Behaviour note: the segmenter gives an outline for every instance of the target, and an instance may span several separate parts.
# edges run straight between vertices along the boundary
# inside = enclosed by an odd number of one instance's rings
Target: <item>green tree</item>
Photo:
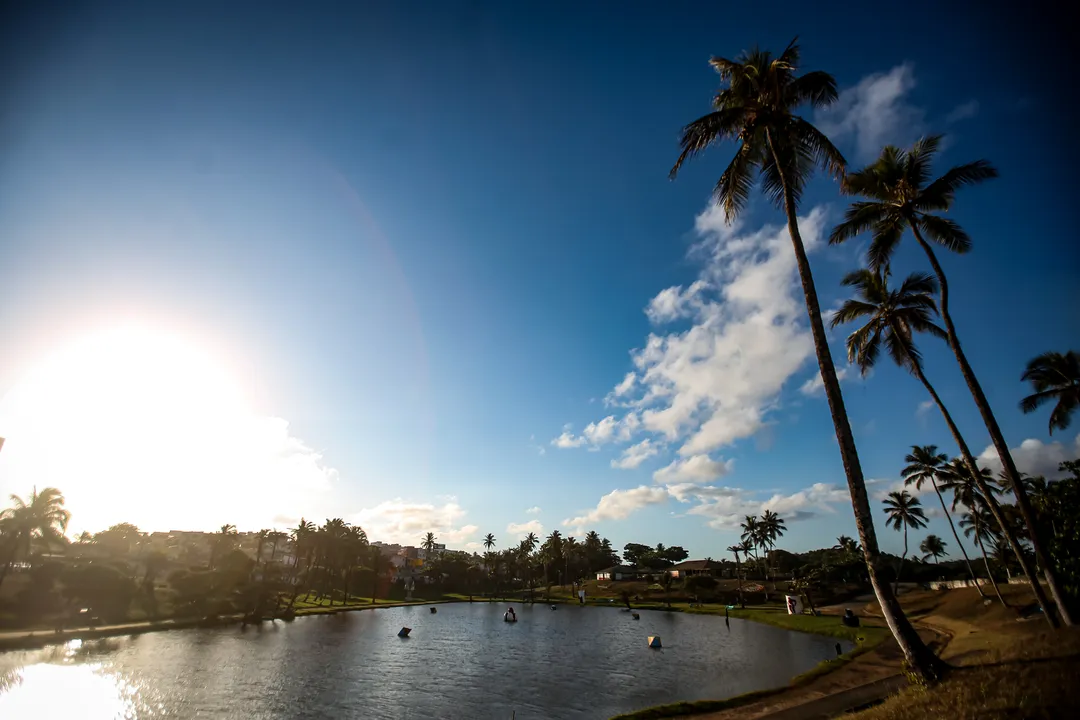
[[[921,542],[919,548],[923,555],[924,559],[928,557],[933,557],[936,564],[940,557],[949,555],[946,549],[946,544],[941,538],[934,534],[930,534]]]
[[[816,165],[838,178],[843,175],[846,162],[840,153],[820,131],[796,113],[800,107],[825,108],[837,100],[836,82],[830,74],[816,70],[798,76],[799,49],[794,41],[777,57],[755,48],[733,60],[714,56],[710,61],[724,85],[713,98],[713,111],[683,127],[681,142],[682,151],[670,174],[674,177],[683,163],[720,140],[738,140],[735,156],[716,184],[715,197],[731,220],[746,206],[757,175],[761,177],[763,191],[784,210],[806,304],[820,372],[852,500],[853,510],[865,560],[883,615],[913,671],[927,679],[937,678],[945,667],[917,635],[886,583],[877,578],[881,559],[873,522],[873,515],[854,439],[828,343],[812,272],[797,221],[798,201]]]
[[[888,145],[876,161],[865,168],[845,175],[841,188],[843,193],[866,198],[852,203],[843,220],[832,232],[829,243],[840,243],[869,230],[872,236],[867,256],[872,270],[885,267],[906,231],[910,230],[929,261],[940,286],[940,310],[948,341],[1010,483],[1019,509],[1030,532],[1033,548],[1063,622],[1071,626],[1072,620],[1054,572],[1049,565],[1031,507],[1006,441],[978,380],[962,348],[949,308],[949,287],[947,278],[928,239],[952,252],[965,253],[971,248],[971,239],[958,223],[937,213],[947,212],[953,205],[957,190],[997,177],[997,172],[988,161],[980,160],[951,168],[937,179],[931,180],[933,159],[941,144],[941,136],[930,136],[918,141],[907,151]],[[1039,582],[1032,580],[1032,588],[1043,607],[1047,607]],[[1045,616],[1055,628],[1057,620],[1049,610]],[[1013,547],[1023,565],[1022,553]]]
[[[34,542],[39,541],[47,546],[64,544],[67,525],[70,519],[70,512],[64,508],[64,496],[57,488],[48,487],[38,492],[35,486],[27,501],[13,494],[9,497],[14,507],[0,511],[0,555],[3,559],[3,564],[0,568],[0,588],[18,558],[29,553]]]
[[[208,565],[208,569],[212,570],[216,568],[217,563],[220,557],[234,548],[238,540],[238,533],[235,525],[229,524],[225,524],[220,527],[219,531],[211,537],[211,551]]]
[[[484,548],[489,551],[495,546],[496,542],[496,538],[492,533],[488,533],[484,538],[483,543]]]
[[[914,486],[916,490],[921,490],[925,482],[929,482],[935,492],[957,544],[961,551],[969,574],[972,580],[976,581],[976,577],[965,548],[961,542],[951,514],[945,504],[944,498],[937,482],[937,477],[948,460],[947,454],[937,452],[937,446],[933,445],[926,446],[912,446],[912,450],[904,459],[907,464],[902,471],[906,486]],[[980,585],[976,582],[976,588],[981,596],[985,596]]]
[[[856,289],[857,298],[846,301],[834,317],[832,326],[866,317],[867,323],[850,334],[847,340],[848,358],[859,365],[864,374],[873,366],[883,344],[895,363],[905,368],[923,384],[938,408],[973,477],[977,471],[977,463],[946,406],[924,373],[921,354],[914,342],[914,332],[922,332],[942,338],[947,334],[931,321],[936,309],[933,297],[937,287],[933,276],[911,273],[898,290],[890,290],[887,283],[889,274],[887,266],[881,266],[876,271],[860,270],[845,276],[843,283]],[[1007,527],[1006,535],[1030,578],[1035,578],[1034,568],[1025,560],[1017,537],[1004,522],[998,507],[994,506],[992,510],[1002,527]],[[1033,588],[1041,604],[1045,599],[1036,581]]]
[[[1034,393],[1021,400],[1020,407],[1025,414],[1033,412],[1044,404],[1052,401],[1056,402],[1049,419],[1049,432],[1052,436],[1054,429],[1065,430],[1070,426],[1072,416],[1080,406],[1080,355],[1071,350],[1063,354],[1056,352],[1043,353],[1030,361],[1022,376],[1022,380],[1031,383]]]
[[[908,528],[922,529],[926,526],[927,520],[919,499],[913,496],[906,490],[890,492],[888,496],[883,502],[888,519],[886,525],[898,531],[903,531],[904,545],[903,550],[897,570],[894,592],[898,591],[898,586],[904,562],[908,552]]]
[[[747,515],[742,523],[740,523],[741,532],[740,536],[744,546],[750,548],[753,552],[753,557],[756,564],[759,560],[757,549],[761,546],[762,536],[762,529],[756,516]],[[751,557],[748,553],[745,557]]]

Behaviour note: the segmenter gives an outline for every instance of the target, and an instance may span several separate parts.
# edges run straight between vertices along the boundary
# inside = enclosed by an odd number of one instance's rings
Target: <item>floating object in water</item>
[[[397,635],[401,638],[408,638],[411,632],[412,628],[406,627],[402,627],[399,631]]]
[[[512,616],[504,616],[504,621],[512,623],[517,621],[516,617]]]
[[[837,657],[839,657],[843,654],[842,647],[840,643],[836,643],[835,646],[835,650]]]
[[[551,610],[556,610],[557,608],[558,607],[554,604],[553,603],[550,607]]]
[[[648,643],[650,648],[662,648],[661,640],[660,636],[649,636]]]
[[[632,612],[632,618],[639,621],[640,617],[639,613],[634,612],[633,614]]]
[[[431,613],[437,613],[437,608],[433,607],[431,607],[430,610]]]

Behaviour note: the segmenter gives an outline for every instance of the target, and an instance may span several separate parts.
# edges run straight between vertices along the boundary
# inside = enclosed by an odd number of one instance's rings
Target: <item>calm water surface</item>
[[[45,718],[82,719],[217,718],[243,720],[318,718],[447,718],[508,720],[514,711],[517,720],[596,719],[664,702],[724,697],[782,684],[835,654],[835,640],[732,619],[728,628],[722,617],[643,611],[639,622],[618,608],[517,606],[519,623],[503,623],[503,606],[480,604],[440,605],[435,615],[425,607],[394,608],[311,617],[244,630],[234,627],[170,631],[74,643],[38,651],[0,653],[0,718]],[[661,635],[663,650],[648,649],[648,635]],[[403,624],[414,628],[406,641],[395,635]]]

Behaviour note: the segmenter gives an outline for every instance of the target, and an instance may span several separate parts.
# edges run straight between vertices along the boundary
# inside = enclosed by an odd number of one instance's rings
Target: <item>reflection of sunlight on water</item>
[[[82,642],[75,640],[65,645],[51,648],[38,655],[33,663],[0,668],[0,718],[54,717],[69,720],[80,718],[91,720],[133,719],[138,716],[146,717],[148,708],[138,708],[143,711],[137,715],[138,688],[120,676],[106,671],[100,663],[79,664],[70,661],[87,654]]]

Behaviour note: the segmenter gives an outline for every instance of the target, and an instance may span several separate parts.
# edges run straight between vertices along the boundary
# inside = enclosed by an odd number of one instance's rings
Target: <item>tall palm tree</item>
[[[282,542],[288,538],[287,534],[275,529],[269,533],[268,537],[269,543],[270,541],[271,553],[270,562],[274,561],[280,545]]]
[[[1049,419],[1049,431],[1051,435],[1055,429],[1064,430],[1068,428],[1071,422],[1071,417],[1080,406],[1080,355],[1071,350],[1065,353],[1049,352],[1040,355],[1030,361],[1022,376],[1022,380],[1031,382],[1034,393],[1021,400],[1020,406],[1024,413],[1031,413],[1047,402],[1057,401]]]
[[[58,489],[50,487],[37,491],[36,486],[26,501],[14,494],[9,497],[14,507],[0,511],[0,550],[3,554],[3,564],[0,568],[0,587],[19,555],[29,554],[33,541],[38,540],[46,544],[62,544],[71,513],[64,508],[64,496]]]
[[[985,545],[989,543],[993,544],[999,540],[993,525],[994,520],[988,512],[985,505],[976,505],[962,515],[959,524],[964,530],[965,537],[974,537],[983,557],[987,575],[997,596],[1002,604],[1007,606],[991,571],[989,560]]]
[[[1014,527],[1007,519],[1002,507],[995,497],[1003,492],[987,468],[979,468],[978,481],[966,464],[955,458],[943,466],[939,474],[942,490],[953,492],[952,510],[956,511],[958,505],[967,508],[967,522],[960,520],[960,526],[970,528],[976,521],[971,518],[978,514],[979,530],[986,533],[1018,536]],[[977,542],[983,556],[988,578],[1000,603],[1004,606],[1008,606],[990,570],[984,546]],[[1022,566],[1030,567],[1030,559],[1020,543]],[[973,531],[965,530],[965,537],[970,537]],[[999,531],[994,530],[995,522]]]
[[[761,529],[757,516],[747,515],[744,520],[740,525],[742,531],[741,536],[744,547],[748,547],[752,550],[754,561],[758,563],[757,550],[761,536]],[[749,563],[750,553],[744,553]]]
[[[933,159],[941,144],[941,136],[930,136],[917,141],[909,151],[887,146],[876,161],[863,169],[846,175],[841,187],[843,193],[866,198],[852,204],[843,221],[832,232],[829,243],[839,243],[867,231],[873,234],[867,257],[873,270],[885,266],[908,228],[928,258],[940,286],[940,309],[948,341],[1014,492],[1016,503],[1031,533],[1033,548],[1063,622],[1071,626],[1072,621],[1065,599],[1043,547],[1037,523],[1008,446],[982,388],[963,351],[949,308],[949,284],[929,240],[956,253],[968,252],[972,241],[957,222],[934,213],[947,212],[953,204],[957,190],[997,177],[997,172],[988,161],[980,160],[951,168],[939,178],[931,180]],[[1034,579],[1031,586],[1045,609],[1044,594]],[[1044,613],[1053,627],[1058,624],[1051,611]]]
[[[835,548],[852,555],[858,553],[860,549],[856,540],[846,535],[837,536],[837,544]]]
[[[216,567],[217,561],[229,550],[234,548],[238,538],[238,533],[235,525],[231,524],[225,524],[220,527],[218,532],[213,534],[211,541],[211,552],[208,564],[208,568],[212,570]]]
[[[919,499],[913,496],[906,490],[890,492],[888,496],[883,502],[888,519],[886,525],[898,531],[903,531],[904,546],[897,571],[897,575],[894,586],[894,592],[898,592],[898,586],[905,558],[908,552],[908,528],[922,529],[926,526],[927,520]]]
[[[492,533],[488,533],[483,540],[483,545],[485,549],[489,551],[495,546],[496,542],[496,538]]]
[[[725,85],[714,95],[712,112],[684,126],[681,136],[681,153],[671,171],[673,178],[684,162],[721,140],[737,140],[736,154],[716,184],[715,196],[730,221],[745,208],[758,174],[762,180],[762,189],[776,204],[783,207],[801,281],[820,373],[832,418],[851,497],[855,519],[871,581],[889,627],[913,670],[928,680],[937,678],[945,667],[918,636],[886,583],[878,581],[880,558],[870,502],[851,427],[829,347],[810,264],[798,226],[797,211],[802,192],[816,165],[835,177],[842,177],[847,162],[825,135],[796,113],[802,105],[823,109],[837,100],[836,80],[820,70],[797,75],[800,52],[795,40],[777,57],[756,48],[732,60],[715,56],[709,61]]]
[[[941,538],[934,534],[930,534],[920,543],[919,550],[923,553],[924,559],[927,557],[933,557],[936,564],[941,556],[947,556],[946,544]]]
[[[740,603],[740,607],[745,607],[745,601],[744,603],[740,559],[740,553],[743,549],[743,545],[732,545],[727,548],[727,551],[732,552],[734,556],[736,565],[737,587],[737,591]]]
[[[527,554],[533,552],[539,543],[539,540],[537,536],[534,532],[529,532],[523,542],[523,546],[527,548]]]
[[[430,555],[435,550],[437,537],[434,533],[429,531],[425,535],[420,546]]]
[[[913,333],[922,332],[941,338],[947,334],[931,321],[936,309],[933,296],[937,288],[935,280],[929,275],[912,273],[896,291],[888,287],[888,266],[882,266],[873,271],[864,269],[851,273],[843,279],[843,285],[855,287],[857,298],[846,301],[832,319],[833,326],[861,318],[868,318],[867,322],[847,338],[848,361],[857,363],[864,374],[873,366],[883,343],[895,363],[905,368],[923,384],[938,408],[971,473],[979,481],[976,461],[946,406],[924,373],[920,352],[914,342]],[[1028,561],[1025,568],[1040,604],[1045,607],[1045,598],[1033,568]],[[1023,557],[1021,545],[1013,532],[1005,532],[1019,560]],[[996,505],[993,512],[1004,527]]]
[[[786,525],[784,520],[771,510],[765,510],[760,519],[761,532],[763,542],[768,546],[769,554],[769,558],[774,566],[775,562],[772,551],[775,547],[776,541],[786,533]],[[773,567],[772,574],[775,578],[775,567]]]
[[[976,581],[976,577],[965,549],[959,538],[952,516],[945,504],[943,496],[937,482],[937,477],[948,458],[947,454],[937,452],[937,446],[933,445],[926,446],[912,446],[912,450],[904,459],[907,464],[901,472],[905,482],[905,486],[914,486],[916,490],[921,490],[925,482],[929,482],[934,490],[957,544],[961,551],[969,574],[981,596],[985,597],[981,587]]]

